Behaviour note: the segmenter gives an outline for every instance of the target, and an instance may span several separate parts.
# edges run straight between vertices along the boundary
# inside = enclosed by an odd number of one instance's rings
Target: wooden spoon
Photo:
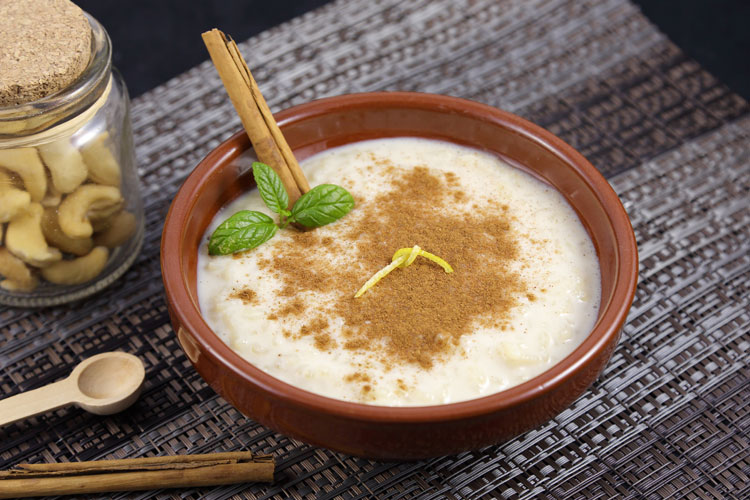
[[[0,426],[8,424],[74,403],[86,411],[100,415],[109,415],[122,411],[134,403],[140,394],[146,371],[141,361],[135,356],[122,352],[108,352],[98,354],[83,361],[75,367],[70,376],[62,380],[37,389],[22,393],[0,401]]]

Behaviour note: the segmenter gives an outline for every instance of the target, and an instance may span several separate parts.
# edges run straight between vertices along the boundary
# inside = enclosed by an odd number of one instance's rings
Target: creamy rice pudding
[[[205,243],[201,246],[198,267],[198,288],[201,311],[209,325],[228,345],[260,369],[299,388],[337,399],[391,406],[443,404],[485,396],[512,387],[545,371],[575,349],[593,328],[599,306],[600,278],[595,249],[574,211],[556,190],[489,154],[443,142],[412,138],[395,138],[360,142],[321,153],[301,163],[310,184],[335,183],[347,188],[357,203],[348,215],[329,225],[303,232],[287,228],[256,249],[228,256],[209,256]],[[389,263],[396,250],[416,245],[445,259],[455,270],[449,274],[430,260],[419,258],[409,267],[398,268],[357,299],[353,295],[377,271]],[[274,217],[254,190],[232,202],[217,215],[205,234],[204,243],[219,223],[238,210],[258,210]]]

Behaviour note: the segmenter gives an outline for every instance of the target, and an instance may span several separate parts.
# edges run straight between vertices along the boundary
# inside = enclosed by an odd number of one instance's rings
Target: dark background
[[[200,33],[215,27],[231,35],[238,42],[329,2],[329,0],[221,0],[129,0],[73,0],[100,21],[109,32],[114,48],[114,63],[123,74],[132,96],[137,96],[207,59],[208,55],[201,41]],[[750,0],[634,0],[646,16],[686,53],[738,94],[750,101]]]

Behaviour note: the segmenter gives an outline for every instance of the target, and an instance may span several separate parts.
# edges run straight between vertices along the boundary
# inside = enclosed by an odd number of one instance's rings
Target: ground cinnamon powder
[[[296,337],[313,335],[317,349],[328,350],[337,344],[330,332],[331,323],[344,321],[343,338],[339,336],[342,346],[348,350],[368,353],[388,368],[401,364],[415,364],[429,370],[440,359],[456,352],[461,338],[479,326],[505,328],[511,310],[522,300],[532,300],[533,295],[512,263],[523,260],[518,251],[517,225],[501,201],[470,203],[455,174],[434,172],[423,166],[403,170],[373,157],[373,163],[393,189],[370,200],[364,199],[353,192],[357,204],[355,210],[364,212],[356,223],[347,225],[340,238],[320,237],[316,231],[298,232],[291,235],[292,243],[285,246],[281,257],[259,262],[261,268],[276,275],[282,282],[278,308],[268,315],[272,319],[294,316],[308,318],[299,331],[287,333]],[[358,299],[353,294],[375,272],[390,262],[395,250],[416,245],[449,261],[455,272],[448,274],[439,266],[420,257],[410,267],[397,269]],[[309,248],[324,244],[327,252],[334,253],[355,244],[358,258],[349,266],[335,266],[311,252]],[[333,293],[335,298],[325,309],[308,308],[301,296],[320,292]],[[361,373],[352,375],[350,381],[370,385],[376,382]]]
[[[245,287],[240,289],[234,289],[229,296],[231,298],[235,298],[241,300],[244,304],[249,305],[254,304],[257,300],[257,295],[255,291],[249,288]]]

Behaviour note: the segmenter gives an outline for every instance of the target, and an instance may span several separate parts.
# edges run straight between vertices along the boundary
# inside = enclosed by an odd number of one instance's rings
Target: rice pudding
[[[205,242],[199,251],[198,290],[201,312],[212,330],[228,345],[260,369],[297,387],[332,398],[388,406],[445,404],[484,396],[512,387],[545,371],[575,349],[593,328],[599,306],[600,280],[597,257],[592,243],[572,208],[556,190],[489,154],[444,142],[412,138],[395,138],[360,142],[322,152],[300,164],[311,185],[334,182],[348,189],[357,203],[348,215],[329,225],[303,232],[287,228],[256,249],[228,256],[209,256]],[[397,269],[357,299],[353,294],[377,271],[390,262],[395,250],[416,245],[445,259],[456,271],[450,274],[426,259],[417,259],[411,266]],[[203,242],[224,219],[240,210],[257,210],[273,216],[254,189],[223,208],[208,228]]]

